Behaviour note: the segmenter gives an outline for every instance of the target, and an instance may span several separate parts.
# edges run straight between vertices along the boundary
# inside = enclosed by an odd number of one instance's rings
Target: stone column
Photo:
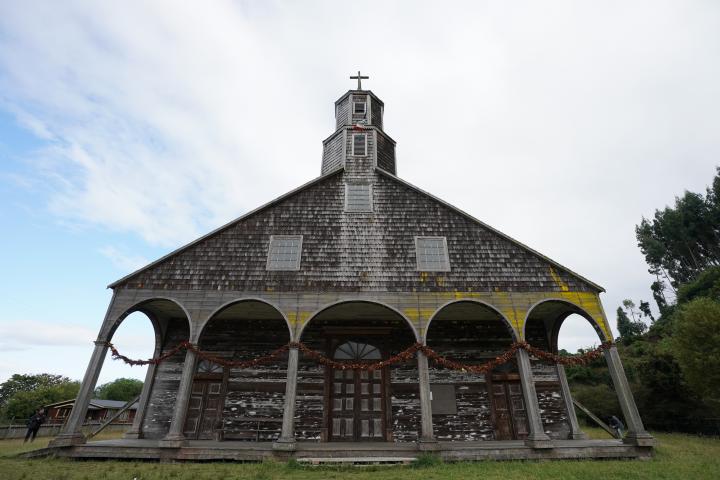
[[[290,451],[295,450],[296,443],[294,435],[294,424],[297,384],[297,378],[299,355],[299,350],[297,345],[288,348],[288,362],[286,380],[286,388],[284,404],[283,420],[281,434],[277,441],[273,445],[273,449],[277,450]]]
[[[557,373],[562,393],[563,399],[566,405],[566,408],[571,429],[570,438],[574,440],[578,440],[587,439],[587,435],[581,430],[578,421],[565,371],[564,366],[561,364],[556,365]]]
[[[183,431],[187,413],[188,405],[192,390],[193,380],[195,372],[196,354],[192,351],[187,349],[180,384],[178,388],[173,415],[168,433],[161,441],[161,446],[176,447],[181,447],[185,439]]]
[[[50,442],[50,446],[65,446],[85,443],[86,439],[80,430],[83,424],[87,414],[87,410],[92,396],[108,350],[108,347],[105,341],[96,340],[94,349],[82,382],[79,392],[67,421],[66,422],[62,431],[55,439]]]
[[[529,428],[529,433],[527,441],[528,446],[535,448],[553,448],[552,442],[543,429],[531,365],[528,352],[523,349],[518,349],[516,354],[518,362],[518,367],[525,404]]]
[[[429,374],[428,361],[426,355],[421,351],[417,351],[417,357],[419,384],[419,392],[421,415],[421,435],[420,437],[421,449],[432,449],[431,444],[437,443],[434,437],[432,415],[431,394]]]
[[[157,365],[155,364],[149,364],[147,370],[145,379],[139,400],[133,423],[130,429],[124,434],[124,438],[131,439],[137,439],[142,437],[142,425],[154,382]],[[157,357],[161,353],[160,349],[156,349],[154,356]]]
[[[634,444],[640,446],[653,446],[655,443],[654,439],[645,429],[638,411],[631,391],[616,347],[613,345],[609,349],[605,350],[604,354],[614,386],[628,429],[624,442]]]

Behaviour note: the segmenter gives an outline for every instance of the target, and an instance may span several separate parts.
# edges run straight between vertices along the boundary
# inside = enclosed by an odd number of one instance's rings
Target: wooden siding
[[[275,439],[279,436],[283,412],[286,376],[287,356],[285,355],[273,363],[246,369],[230,369],[226,383],[224,407],[222,413],[222,429],[226,439],[270,441]],[[289,341],[288,329],[283,319],[260,320],[233,318],[213,319],[205,328],[200,338],[199,346],[202,350],[211,352],[219,357],[236,360],[246,360],[265,355]]]
[[[168,432],[175,407],[175,400],[179,386],[185,359],[185,352],[181,351],[167,359],[156,368],[154,381],[142,426],[143,438],[159,439],[164,437]],[[179,343],[190,338],[186,319],[177,319],[169,322],[163,345],[162,352],[172,349]]]
[[[383,128],[383,107],[381,103],[373,96],[369,96],[371,108],[371,114],[370,123],[378,128],[382,130]]]
[[[442,292],[465,291],[597,291],[592,286],[431,198],[389,177],[372,172],[363,159],[355,159],[343,172],[320,181],[272,206],[233,224],[151,267],[125,279],[116,287],[139,289],[235,290],[240,291],[407,291]],[[272,272],[265,269],[269,237],[274,234],[304,235],[300,270],[296,272]],[[445,236],[448,244],[451,271],[439,274],[416,272],[414,235]],[[344,213],[344,179],[373,178],[374,215]]]
[[[377,166],[395,175],[396,173],[395,144],[381,132],[376,132],[377,154]]]
[[[349,124],[350,96],[346,96],[340,103],[336,104],[336,129],[339,129],[344,126]]]
[[[323,159],[322,163],[321,174],[324,175],[342,166],[344,162],[345,156],[344,146],[343,143],[344,131],[341,130],[331,137],[324,143],[323,150]]]
[[[457,414],[433,415],[434,433],[438,440],[452,441],[495,440],[491,404],[485,375],[435,368],[430,368],[430,383],[436,385],[453,385],[455,390],[457,409]],[[508,328],[503,321],[498,318],[493,320],[453,320],[451,314],[449,319],[435,320],[428,329],[427,344],[440,354],[469,364],[479,364],[494,358],[506,350],[513,340]],[[517,374],[517,367],[512,363],[499,368],[505,374]],[[482,315],[481,308],[477,306],[478,316]]]

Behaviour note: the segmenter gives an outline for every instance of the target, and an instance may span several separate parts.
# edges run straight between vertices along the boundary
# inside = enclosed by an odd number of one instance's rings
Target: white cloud
[[[718,59],[720,5],[704,2],[456,2],[440,8],[436,2],[338,4],[334,2],[202,3],[155,2],[37,2],[28,0],[0,5],[0,87],[4,107],[18,115],[18,121],[49,142],[37,165],[49,184],[51,210],[66,220],[137,234],[151,244],[175,247],[319,174],[321,142],[333,129],[332,102],[354,84],[345,77],[360,68],[372,77],[366,84],[386,101],[386,131],[398,141],[399,174],[608,288],[608,314],[624,297],[649,298],[650,277],[635,243],[633,225],[686,189],[701,190],[711,179],[720,154],[720,63]],[[105,251],[123,266],[135,262],[131,254]]]
[[[100,253],[107,258],[120,270],[126,273],[132,272],[150,263],[147,259],[139,255],[128,254],[111,245],[107,245],[98,250]]]
[[[84,326],[60,323],[33,321],[12,321],[0,323],[0,352],[39,346],[66,346],[89,345],[97,336],[97,332]]]

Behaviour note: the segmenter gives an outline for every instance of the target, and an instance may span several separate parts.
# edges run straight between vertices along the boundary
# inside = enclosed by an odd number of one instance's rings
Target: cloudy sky
[[[372,77],[365,84],[385,101],[385,129],[398,143],[398,174],[604,286],[604,305],[610,317],[623,298],[650,299],[650,278],[634,237],[634,225],[687,190],[704,191],[720,161],[720,3],[708,1],[528,2],[439,2],[315,2],[37,1],[0,2],[0,269],[0,382],[14,373],[53,372],[81,378],[111,294],[106,285],[153,259],[319,175],[322,140],[333,131],[333,101],[355,84],[346,77],[360,69]],[[130,318],[118,332],[115,343],[131,356],[149,356],[152,349],[151,329],[143,318]],[[591,328],[581,322],[564,327],[562,341],[569,349],[597,342]],[[143,371],[107,361],[100,382],[123,376],[142,377]]]

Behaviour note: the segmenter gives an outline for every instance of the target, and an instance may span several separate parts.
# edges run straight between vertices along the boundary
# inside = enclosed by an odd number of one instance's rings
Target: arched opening
[[[516,363],[514,359],[485,375],[430,366],[430,376],[434,433],[436,439],[446,441],[495,440],[523,439],[528,437],[528,422]],[[507,320],[498,312],[486,304],[470,301],[457,301],[444,306],[432,318],[426,333],[426,344],[441,355],[466,364],[479,365],[491,360],[508,350],[515,340],[515,334]]]
[[[104,434],[115,435],[130,429],[138,413],[139,402],[134,402],[130,408],[120,413],[126,403],[139,396],[147,379],[148,366],[131,366],[121,361],[113,361],[111,354],[108,350],[90,401],[84,421],[86,428],[95,429],[101,424],[109,420],[118,413],[121,414],[104,430]],[[147,359],[154,355],[158,344],[156,322],[147,315],[138,310],[125,316],[117,323],[110,339],[123,354],[131,358]],[[51,408],[49,413],[51,423],[62,423],[68,418],[71,406],[67,405],[60,408]]]
[[[151,299],[140,303],[124,311],[110,327],[104,338],[113,342],[121,353],[131,358],[145,359],[161,355],[190,338],[190,322],[186,312],[178,303],[169,299]],[[128,434],[135,437],[152,438],[163,438],[168,432],[174,407],[174,400],[178,391],[181,374],[186,354],[182,351],[173,355],[160,364],[143,367],[122,367],[136,372],[137,378],[142,378],[144,382],[139,401],[132,409],[133,422]],[[113,372],[122,362],[109,360],[103,365],[110,365]],[[104,367],[100,378],[105,380],[103,373],[107,367]],[[144,345],[142,351],[136,347]],[[151,327],[146,327],[149,322]],[[138,326],[144,323],[143,327]]]
[[[591,424],[592,420],[575,407],[573,399],[580,401],[583,406],[602,418],[611,415],[616,415],[621,418],[619,407],[607,366],[602,358],[587,365],[563,367],[540,361],[531,357],[531,363],[540,412],[544,430],[552,438],[561,439],[584,438],[578,419],[585,425]],[[592,317],[576,305],[562,300],[549,300],[540,303],[529,311],[525,325],[525,338],[532,345],[543,350],[555,353],[580,354],[599,345],[604,339],[604,334]]]
[[[238,368],[219,364],[208,359],[199,358],[196,364],[191,394],[184,426],[184,435],[191,439],[219,439],[249,441],[274,441],[279,437],[282,425],[287,363],[287,354],[282,354],[270,362],[246,368]],[[289,329],[285,317],[274,307],[260,300],[241,300],[225,306],[208,319],[199,335],[198,346],[202,352],[228,361],[239,362],[251,360],[267,355],[290,341]]]
[[[414,441],[419,438],[420,410],[417,365],[415,361],[400,363],[371,371],[359,369],[337,369],[326,367],[307,357],[301,357],[298,372],[295,433],[297,440],[333,441]],[[405,317],[388,307],[377,303],[353,301],[337,304],[324,309],[311,318],[301,332],[300,341],[329,358],[348,363],[374,363],[391,357],[410,347],[417,341],[415,331]]]

